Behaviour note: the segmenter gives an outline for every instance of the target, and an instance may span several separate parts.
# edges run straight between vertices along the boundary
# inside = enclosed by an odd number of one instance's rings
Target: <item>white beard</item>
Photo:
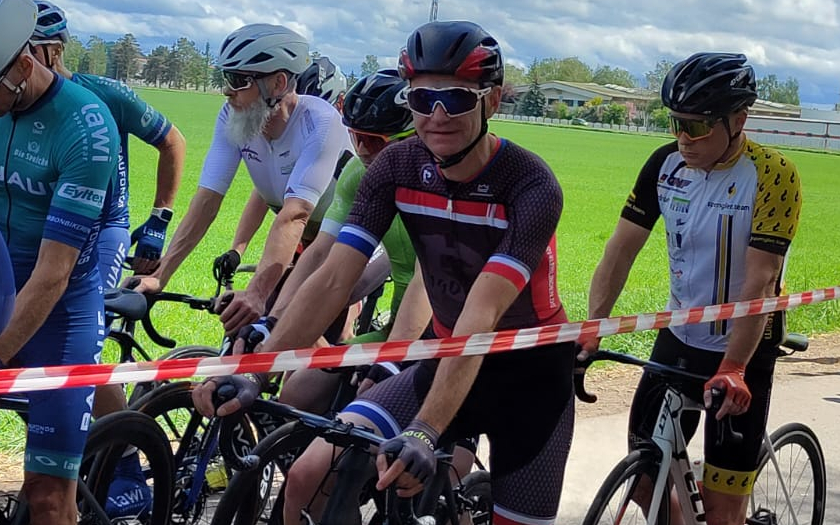
[[[231,106],[225,128],[226,134],[229,140],[234,144],[238,146],[244,145],[257,136],[262,133],[274,110],[268,106],[262,98],[257,98],[254,102],[244,109],[238,110]]]

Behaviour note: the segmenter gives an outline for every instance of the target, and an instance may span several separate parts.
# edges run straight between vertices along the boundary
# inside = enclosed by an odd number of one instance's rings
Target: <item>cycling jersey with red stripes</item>
[[[429,152],[418,138],[411,138],[386,149],[369,168],[361,183],[354,206],[337,239],[370,256],[398,212],[415,246],[433,311],[435,333],[441,337],[449,335],[460,313],[472,284],[481,272],[497,273],[512,282],[522,292],[497,324],[499,330],[565,322],[566,316],[556,289],[556,254],[555,231],[562,208],[562,192],[553,174],[546,164],[534,154],[504,139],[499,139],[497,149],[488,164],[470,180],[458,183],[443,178]]]

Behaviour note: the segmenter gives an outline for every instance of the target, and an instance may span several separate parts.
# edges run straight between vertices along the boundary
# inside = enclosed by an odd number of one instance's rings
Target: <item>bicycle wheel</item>
[[[266,522],[270,525],[283,525],[285,476],[294,461],[314,439],[314,432],[296,421],[284,425],[261,440],[251,453],[260,458],[258,467],[250,471],[241,471],[236,473],[219,501],[211,525],[252,525],[258,522]],[[267,497],[267,504],[262,508],[259,502]]]
[[[190,382],[178,382],[164,385],[138,400],[131,408],[152,417],[163,431],[174,455],[175,466],[174,497],[171,519],[173,524],[209,523],[219,497],[218,492],[225,489],[232,471],[225,463],[217,449],[205,466],[204,478],[198,486],[198,493],[192,494],[196,472],[201,461],[200,456],[204,433],[208,429],[209,421],[194,410],[191,395],[194,384]],[[242,430],[233,433],[232,439],[236,440],[235,449],[245,455],[256,445],[258,433],[244,416]]]
[[[218,357],[220,353],[219,348],[199,345],[190,345],[173,349],[159,357],[158,360],[164,360],[193,358]],[[167,381],[148,381],[135,383],[127,405],[131,406],[145,395],[161,385],[169,383]]]
[[[583,525],[625,525],[646,523],[647,506],[632,500],[641,482],[651,488],[661,465],[660,461],[654,452],[647,450],[637,450],[632,452],[616,465],[598,491],[583,521]],[[660,525],[668,525],[670,496],[666,493],[662,498],[656,523]],[[651,501],[648,495],[647,502]]]
[[[90,524],[102,523],[97,517],[102,513],[117,464],[128,446],[137,447],[142,469],[152,498],[148,506],[140,516],[116,518],[102,525],[119,522],[124,525],[135,524],[168,524],[171,506],[174,469],[172,455],[162,431],[151,418],[143,414],[129,411],[120,411],[97,419],[91,426],[80,471],[79,523]],[[90,493],[84,495],[85,486]]]
[[[778,465],[778,471],[770,459],[769,453],[765,450],[760,461],[748,512],[753,517],[761,516],[761,512],[771,511],[775,515],[777,524],[822,525],[824,517],[826,500],[826,473],[824,456],[816,435],[805,424],[791,423],[778,428],[770,437]],[[785,487],[790,498],[790,505],[785,496]]]

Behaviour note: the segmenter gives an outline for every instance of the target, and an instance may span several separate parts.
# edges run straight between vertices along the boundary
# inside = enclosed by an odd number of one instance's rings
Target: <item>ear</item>
[[[18,58],[13,68],[20,74],[22,80],[28,80],[32,75],[34,68],[35,58],[29,53],[21,53]]]
[[[273,89],[273,95],[277,97],[281,96],[287,91],[290,80],[288,74],[282,71],[280,71],[275,74],[271,80],[271,85]]]
[[[748,111],[746,108],[735,113],[733,118],[731,122],[731,126],[733,130],[742,131],[748,117]]]
[[[487,119],[491,118],[499,108],[502,96],[502,88],[499,86],[493,86],[490,93],[485,96],[485,103],[484,105],[485,109],[484,114]]]

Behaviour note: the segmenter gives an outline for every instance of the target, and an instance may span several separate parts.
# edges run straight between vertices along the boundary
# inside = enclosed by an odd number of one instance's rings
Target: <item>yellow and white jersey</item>
[[[793,163],[779,152],[746,139],[739,154],[709,172],[687,166],[674,141],[655,151],[643,168],[622,212],[622,217],[651,230],[660,214],[665,224],[670,264],[670,291],[669,310],[724,303],[740,299],[740,291],[746,279],[746,256],[748,246],[785,256],[797,229],[802,199],[799,176]],[[671,328],[672,332],[687,345],[713,351],[724,351],[731,320]]]

